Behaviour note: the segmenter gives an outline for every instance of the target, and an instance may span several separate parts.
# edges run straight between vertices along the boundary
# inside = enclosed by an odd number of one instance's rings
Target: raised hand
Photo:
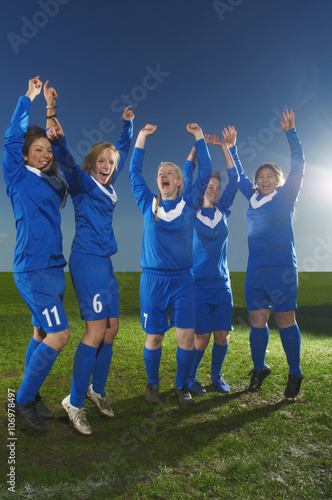
[[[144,149],[146,139],[147,137],[152,135],[156,132],[157,128],[157,125],[147,124],[140,130],[136,142],[135,147]]]
[[[211,144],[216,145],[222,147],[223,141],[220,140],[218,135],[214,134],[212,135],[206,134],[204,137],[207,144]]]
[[[157,129],[157,125],[147,124],[146,124],[140,131],[139,133],[144,135],[147,136],[153,135],[156,131]]]
[[[44,85],[44,86],[43,90],[45,99],[48,107],[50,108],[54,108],[55,106],[56,100],[58,96],[58,95],[56,91],[53,87],[48,87],[49,81],[50,80],[47,80]]]
[[[39,76],[37,76],[29,80],[29,83],[28,90],[25,95],[31,99],[32,102],[36,96],[40,94],[42,87],[42,83],[39,78]]]
[[[204,138],[202,130],[196,123],[191,123],[186,126],[186,129],[188,133],[193,135],[194,136],[196,141],[200,139]]]
[[[228,129],[226,126],[222,132],[225,142],[228,148],[233,147],[236,145],[237,132],[234,126],[228,126]]]
[[[285,132],[293,128],[295,128],[295,115],[293,109],[288,110],[287,108],[282,114],[282,116],[284,121],[279,121],[279,123],[281,127]]]
[[[135,116],[133,111],[130,108],[133,106],[129,106],[124,109],[122,116],[123,119],[128,121],[134,119]]]
[[[49,140],[51,141],[62,138],[65,135],[61,126],[59,122],[56,118],[52,118],[53,124],[51,128],[49,128],[46,132],[46,134]]]

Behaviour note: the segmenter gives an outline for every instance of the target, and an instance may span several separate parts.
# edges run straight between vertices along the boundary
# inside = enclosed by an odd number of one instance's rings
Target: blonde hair
[[[283,186],[285,182],[285,180],[283,172],[281,168],[276,165],[272,163],[266,163],[262,165],[257,169],[257,170],[254,177],[254,184],[253,189],[257,191],[258,190],[257,185],[258,177],[262,169],[267,168],[273,171],[277,181],[277,187]]]
[[[184,177],[181,169],[175,164],[171,162],[161,162],[159,166],[158,167],[158,172],[161,167],[165,165],[169,165],[173,167],[175,170],[177,176],[182,182],[180,186],[178,188],[177,197],[179,197],[182,195],[184,182]],[[157,198],[154,213],[155,216],[154,219],[156,221],[160,220],[159,219],[157,215],[158,208],[161,200],[161,196],[160,194]]]
[[[89,152],[85,158],[82,166],[82,170],[90,175],[90,171],[96,163],[98,156],[102,153],[106,151],[114,151],[116,158],[117,163],[119,158],[120,153],[119,152],[112,143],[106,142],[100,142],[92,146]],[[109,186],[112,180],[114,174],[117,169],[117,164],[114,169],[110,178],[107,183],[107,186]]]

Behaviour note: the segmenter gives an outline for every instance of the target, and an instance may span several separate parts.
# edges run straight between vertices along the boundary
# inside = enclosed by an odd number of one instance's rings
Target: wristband
[[[56,114],[52,114],[54,115],[47,116],[46,119],[48,119],[56,117]]]
[[[57,106],[49,107],[51,106],[46,106],[46,109],[53,109],[57,108]]]

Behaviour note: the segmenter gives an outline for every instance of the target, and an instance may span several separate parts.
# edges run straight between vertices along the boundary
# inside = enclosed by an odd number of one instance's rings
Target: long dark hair
[[[33,125],[28,127],[27,131],[24,136],[24,142],[23,146],[22,151],[23,156],[28,156],[30,147],[35,140],[39,138],[44,138],[48,140],[46,133],[46,130],[36,125]],[[61,184],[63,188],[63,195],[62,199],[61,208],[65,207],[68,191],[68,186],[60,171],[54,158],[53,159],[52,164],[46,173],[56,177]]]

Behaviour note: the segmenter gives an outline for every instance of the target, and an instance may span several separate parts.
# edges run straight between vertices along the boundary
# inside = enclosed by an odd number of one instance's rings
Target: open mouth
[[[103,178],[107,178],[108,177],[110,173],[108,172],[100,172],[100,173]]]
[[[162,181],[162,187],[165,188],[163,187],[168,187],[169,186],[169,182],[167,181]]]
[[[43,170],[50,167],[51,165],[51,160],[43,162],[39,162],[42,164],[41,165],[40,169]]]

